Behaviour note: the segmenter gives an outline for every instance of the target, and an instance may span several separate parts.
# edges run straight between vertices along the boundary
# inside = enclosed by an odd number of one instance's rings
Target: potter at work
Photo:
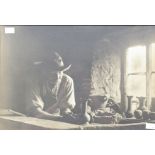
[[[73,112],[76,105],[75,101],[74,88],[74,83],[73,79],[64,73],[66,70],[70,69],[71,65],[65,66],[61,56],[56,52],[50,52],[49,57],[41,61],[33,62],[33,72],[32,77],[29,82],[31,88],[29,94],[27,98],[27,115],[39,118],[46,119],[55,119],[61,116],[61,120],[65,120],[65,121],[77,124],[93,123],[97,119],[101,118],[103,121],[105,116],[105,123],[118,123],[117,118],[119,117],[115,113],[121,113],[119,108],[112,99],[108,99],[107,96],[103,96],[100,104],[105,105],[101,108],[96,110],[91,110],[91,106],[92,100],[88,98],[84,99],[81,103],[81,112],[77,114]],[[108,110],[109,108],[114,110]],[[114,117],[112,117],[115,116],[115,120]]]
[[[51,119],[56,115],[65,115],[71,113],[71,112],[75,106],[74,87],[74,83],[72,78],[65,74],[63,73],[71,67],[69,66],[65,66],[63,61],[61,57],[57,52],[52,52],[46,60],[37,62],[34,62],[34,72],[39,76],[35,76],[30,82],[31,84],[31,88],[30,93],[28,97],[27,104],[27,115],[32,116],[40,118]]]
[[[33,63],[34,70],[35,76],[31,78],[30,83],[31,88],[29,94],[27,98],[27,115],[39,118],[48,119],[52,119],[59,118],[61,115],[63,119],[67,121],[77,123],[82,123],[82,124],[94,122],[96,118],[96,116],[99,116],[103,118],[111,118],[111,120],[106,119],[105,123],[111,123],[115,122],[113,117],[117,112],[120,113],[120,109],[116,105],[112,99],[108,99],[106,96],[100,97],[103,98],[101,103],[105,105],[101,108],[96,110],[95,111],[91,110],[91,106],[92,100],[88,98],[89,99],[84,99],[81,104],[81,112],[78,114],[73,113],[74,108],[76,104],[75,101],[74,88],[74,84],[73,79],[64,73],[66,71],[70,68],[71,65],[67,66],[65,66],[61,56],[56,52],[51,52],[49,56],[49,57],[42,61],[37,61]],[[115,111],[112,112],[111,110],[107,111],[108,107],[109,107]],[[90,103],[90,108],[88,111],[88,107]]]
[[[21,129],[35,128],[36,129],[105,129],[128,129],[144,129],[146,123],[155,122],[155,59],[155,26],[66,26],[30,26],[12,26],[16,33],[6,34],[4,30],[8,26],[0,26],[0,54],[1,58],[0,73],[0,129],[6,128]]]

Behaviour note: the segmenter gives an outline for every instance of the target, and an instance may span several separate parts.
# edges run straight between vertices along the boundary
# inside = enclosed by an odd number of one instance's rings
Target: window
[[[126,62],[127,62],[126,66],[127,84],[127,95],[130,96],[136,95],[137,96],[146,96],[146,83],[145,85],[146,77],[146,47],[144,46],[134,46],[136,47],[132,47],[128,48],[127,53],[127,58]]]
[[[151,78],[151,83],[150,81],[151,88],[151,96],[154,97],[155,97],[155,43],[154,43],[152,44],[151,45],[151,55],[150,53],[151,56],[150,57],[151,61],[150,59],[151,63],[150,62],[151,70],[151,74],[150,72],[151,76],[150,74]]]
[[[155,82],[154,84],[155,78],[155,43],[153,43],[149,45],[140,45],[132,47],[130,47],[127,49],[126,58],[126,92],[127,96],[142,97],[146,97],[147,104],[148,108],[150,106],[151,98],[155,97]]]

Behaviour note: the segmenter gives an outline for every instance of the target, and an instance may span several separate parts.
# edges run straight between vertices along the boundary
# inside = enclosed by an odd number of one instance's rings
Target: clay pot
[[[135,110],[134,115],[136,119],[142,119],[143,118],[143,114],[142,110]]]
[[[150,111],[148,110],[143,110],[142,114],[143,116],[144,121],[145,120],[149,120],[150,118]]]
[[[147,110],[145,103],[146,103],[146,98],[144,97],[137,97],[139,101],[140,106],[139,106],[138,110],[139,109],[143,111]]]
[[[155,120],[155,112],[150,112],[150,118],[151,120]]]
[[[127,96],[128,102],[128,108],[126,114],[125,114],[127,118],[130,118],[134,116],[134,115],[131,109],[131,101],[133,96]]]
[[[93,111],[99,109],[105,108],[108,100],[107,97],[108,96],[94,95],[96,96],[92,96],[88,97],[91,99],[91,103],[90,101],[89,104],[91,107]]]

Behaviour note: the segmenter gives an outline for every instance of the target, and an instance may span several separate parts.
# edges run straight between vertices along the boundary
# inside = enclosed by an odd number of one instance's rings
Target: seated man
[[[45,60],[43,61],[39,61],[34,63],[35,71],[35,73],[32,79],[30,79],[31,81],[31,88],[29,92],[29,96],[27,98],[27,114],[30,116],[36,117],[40,118],[51,119],[57,114],[64,115],[70,113],[75,106],[74,86],[73,79],[64,73],[65,71],[69,69],[71,65],[67,67],[65,67],[63,61],[61,57],[58,53],[54,53],[51,59],[51,56]]]

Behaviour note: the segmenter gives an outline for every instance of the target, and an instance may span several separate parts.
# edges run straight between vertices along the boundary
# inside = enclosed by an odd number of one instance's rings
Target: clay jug
[[[90,123],[91,119],[91,117],[88,113],[87,110],[88,106],[88,102],[90,101],[86,100],[87,101],[83,102],[82,107],[82,123],[86,124]]]

